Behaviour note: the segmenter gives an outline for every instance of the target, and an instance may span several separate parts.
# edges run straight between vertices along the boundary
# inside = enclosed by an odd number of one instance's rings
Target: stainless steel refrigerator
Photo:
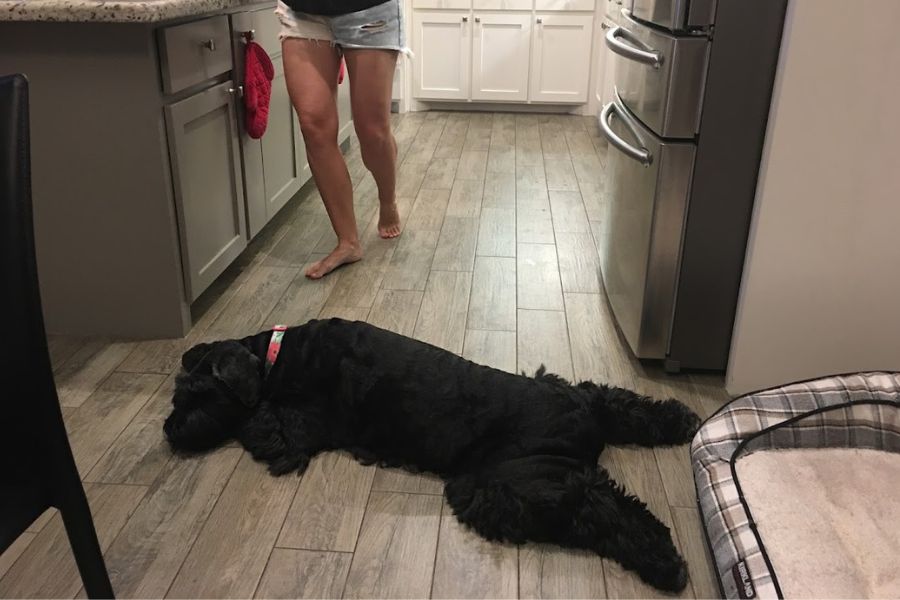
[[[722,370],[726,367],[755,190],[787,0],[625,0],[619,24],[605,32],[605,42],[615,61],[615,100],[601,109],[598,122],[609,143],[607,207],[600,244],[601,270],[607,296],[622,334],[638,358],[664,360],[667,370],[694,369]]]

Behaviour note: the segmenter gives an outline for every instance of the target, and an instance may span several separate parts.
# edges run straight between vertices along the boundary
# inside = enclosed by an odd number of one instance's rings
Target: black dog
[[[700,419],[677,400],[655,401],[622,389],[586,382],[574,385],[541,369],[531,379],[473,363],[442,349],[359,322],[330,319],[287,329],[280,355],[269,373],[266,362],[272,331],[242,339],[198,345],[184,354],[173,400],[174,408],[163,428],[172,447],[181,451],[203,451],[235,438],[257,459],[266,462],[274,475],[304,471],[313,455],[326,450],[345,449],[361,462],[436,473],[446,481],[445,496],[458,519],[488,539],[521,543],[532,541],[591,550],[636,571],[646,582],[664,590],[679,591],[686,585],[687,570],[673,543],[668,528],[655,518],[640,500],[625,493],[596,462],[604,444],[664,445],[686,443],[696,430]]]

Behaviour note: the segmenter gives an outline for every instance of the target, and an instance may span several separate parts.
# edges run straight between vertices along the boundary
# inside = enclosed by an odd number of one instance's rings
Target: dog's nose
[[[172,414],[164,420],[163,431],[167,438],[171,440],[172,430],[173,429]]]

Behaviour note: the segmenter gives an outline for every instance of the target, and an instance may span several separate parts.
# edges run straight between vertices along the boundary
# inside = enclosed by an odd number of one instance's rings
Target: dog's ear
[[[252,407],[259,403],[261,382],[260,369],[260,359],[241,344],[236,342],[229,342],[217,356],[212,370],[213,375],[233,391],[238,398],[245,406]]]
[[[208,343],[200,343],[191,348],[182,355],[181,361],[183,369],[189,372],[193,370],[202,359],[208,354],[214,344]]]

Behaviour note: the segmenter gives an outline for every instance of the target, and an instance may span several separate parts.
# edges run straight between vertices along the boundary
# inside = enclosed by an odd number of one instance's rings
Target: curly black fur
[[[663,590],[680,591],[687,584],[686,566],[673,544],[668,528],[596,465],[604,444],[665,445],[687,443],[698,427],[699,417],[675,400],[655,401],[627,390],[584,382],[574,385],[542,368],[532,377],[511,374],[474,363],[438,348],[362,323],[331,319],[288,329],[277,363],[266,377],[263,361],[271,334],[267,331],[248,338],[195,346],[182,357],[184,372],[177,380],[173,410],[163,429],[174,450],[205,451],[235,438],[275,475],[304,471],[314,455],[325,450],[346,449],[362,462],[436,473],[444,479],[446,500],[459,520],[488,539],[521,543],[532,541],[591,550],[637,572],[643,580]]]

